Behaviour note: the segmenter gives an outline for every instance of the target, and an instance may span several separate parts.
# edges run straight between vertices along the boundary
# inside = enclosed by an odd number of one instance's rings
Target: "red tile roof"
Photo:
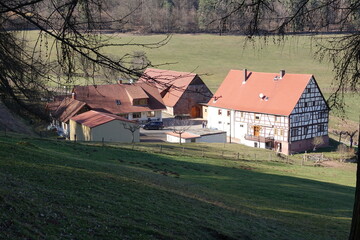
[[[137,81],[141,82],[145,82],[154,84],[161,94],[162,94],[165,105],[172,107],[176,104],[190,84],[195,78],[197,74],[186,72],[182,72],[167,70],[156,69],[152,68],[147,68],[142,77]]]
[[[86,103],[70,98],[64,98],[54,113],[53,111],[53,117],[58,119],[62,122],[66,122],[70,120],[69,119],[75,115],[85,106],[86,106]]]
[[[91,128],[104,124],[111,121],[117,120],[125,122],[127,122],[136,123],[133,121],[131,121],[113,114],[106,113],[102,112],[99,112],[91,110],[71,118],[71,120],[76,121],[76,122]]]
[[[162,110],[166,108],[160,95],[157,89],[149,84],[143,83],[136,83],[134,84],[117,84],[82,86],[78,86],[74,87],[73,91],[75,94],[75,98],[86,103],[91,109],[116,114],[122,114],[134,112],[141,112],[158,110]],[[135,98],[138,93],[141,98],[148,98],[148,106],[132,106],[132,100],[129,96],[128,91],[132,96],[133,94]]]
[[[247,72],[247,81],[243,85],[244,73],[242,70],[230,70],[230,71],[214,95],[214,98],[207,102],[209,106],[243,111],[281,115],[286,116],[290,115],[297,103],[307,85],[313,76],[310,74],[292,74],[286,73],[282,79],[274,80],[280,74],[274,73]],[[259,98],[261,93],[264,98]]]

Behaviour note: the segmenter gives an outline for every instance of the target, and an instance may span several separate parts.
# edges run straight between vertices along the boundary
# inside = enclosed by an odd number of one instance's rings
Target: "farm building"
[[[313,75],[307,74],[289,74],[282,70],[279,74],[271,73],[249,72],[246,70],[231,70],[214,95],[213,99],[208,102],[208,127],[211,128],[226,131],[228,136],[235,141],[252,147],[267,148],[286,154],[305,151],[313,148],[313,139],[321,137],[323,142],[322,146],[328,145],[328,126],[329,108],[319,88]]]
[[[74,99],[84,102],[93,110],[110,113],[123,117],[130,120],[135,120],[139,122],[145,122],[149,120],[162,120],[162,110],[166,109],[162,99],[157,89],[150,85],[145,83],[136,83],[134,84],[114,84],[102,85],[80,86],[75,86],[72,93]]]
[[[140,82],[152,83],[158,90],[166,107],[166,111],[165,112],[173,116],[181,116],[202,117],[202,107],[201,103],[207,103],[212,96],[212,93],[202,80],[197,74],[186,72],[181,72],[149,68],[145,70],[143,76],[137,81]]]
[[[135,142],[139,142],[139,135],[140,137],[139,128],[137,123],[115,115],[91,110],[71,118],[70,121],[70,140],[83,141],[95,141],[118,142],[132,142],[134,136],[134,141]],[[131,131],[131,128],[134,132],[134,135]]]
[[[60,135],[67,137],[69,136],[69,122],[70,118],[78,114],[80,114],[89,110],[89,108],[86,104],[86,103],[76,100],[72,98],[65,98],[61,101],[59,101],[53,102],[47,105],[48,110],[49,108],[51,118],[53,122],[52,123],[57,129]]]
[[[199,142],[214,143],[225,143],[226,141],[226,132],[224,131],[210,129],[206,128],[201,128],[203,129],[195,129],[189,130],[181,134],[181,143]],[[167,142],[178,143],[180,142],[180,135],[176,133],[172,132],[166,132],[167,137],[166,135]]]

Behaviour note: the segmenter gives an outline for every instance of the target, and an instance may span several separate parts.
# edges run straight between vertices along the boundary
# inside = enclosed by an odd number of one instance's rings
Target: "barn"
[[[212,98],[212,93],[197,73],[186,72],[182,72],[149,68],[145,70],[143,76],[137,81],[139,82],[152,83],[158,90],[166,107],[166,113],[172,116],[189,116],[195,118],[202,117],[202,103],[206,103]]]

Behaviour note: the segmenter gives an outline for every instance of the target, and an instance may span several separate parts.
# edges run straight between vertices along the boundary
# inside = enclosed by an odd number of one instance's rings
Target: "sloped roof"
[[[134,84],[117,84],[82,86],[78,86],[74,87],[73,92],[75,94],[75,98],[86,103],[91,109],[116,114],[121,114],[135,112],[141,112],[148,111],[161,110],[166,108],[160,95],[157,89],[149,84],[143,83],[136,83]],[[142,98],[148,98],[148,106],[133,106],[130,97],[127,92],[128,88],[132,95],[138,92]]]
[[[144,82],[154,84],[161,94],[166,90],[166,94],[163,97],[164,105],[172,107],[176,104],[190,84],[195,78],[198,75],[193,73],[187,72],[181,72],[168,70],[164,70],[152,68],[147,68],[144,72],[143,76],[137,81]]]
[[[313,76],[310,74],[292,74],[286,73],[282,79],[273,80],[280,75],[276,73],[247,72],[247,81],[243,85],[244,71],[240,70],[230,70],[230,71],[214,95],[214,98],[208,102],[208,106],[244,111],[289,116],[297,103],[307,85]],[[262,93],[263,98],[259,97]]]
[[[134,85],[124,85],[126,86],[125,89],[129,96],[133,99],[140,99],[149,98],[148,96],[141,87],[142,86]]]
[[[83,113],[71,118],[71,120],[76,121],[76,122],[91,128],[104,124],[111,121],[117,120],[125,122],[127,122],[136,123],[133,121],[131,121],[122,117],[112,114],[101,112],[91,110],[84,113]]]
[[[86,105],[84,102],[76,100],[72,98],[66,98],[62,100],[60,104],[56,110],[53,114],[53,118],[54,117],[58,119],[62,122],[66,122],[72,117]]]

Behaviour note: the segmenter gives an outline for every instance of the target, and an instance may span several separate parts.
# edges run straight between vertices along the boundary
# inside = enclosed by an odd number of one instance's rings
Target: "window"
[[[205,107],[204,111],[207,112],[207,109]]]
[[[218,115],[222,115],[222,110],[220,108],[218,111]]]
[[[220,121],[217,123],[222,124],[222,122]]]
[[[134,119],[137,118],[141,118],[141,112],[136,112],[132,114],[132,115]]]
[[[155,117],[155,112],[153,111],[148,111],[147,113],[147,117]]]
[[[231,113],[228,109],[227,114],[227,116],[230,116]]]
[[[278,133],[277,129],[275,127],[274,131],[274,135],[277,135]]]
[[[146,98],[144,99],[134,99],[133,101],[133,105],[147,105],[147,99]]]
[[[280,130],[280,134],[278,135],[283,136],[284,134],[284,130]]]
[[[242,124],[240,124],[240,127],[244,127],[244,125]]]
[[[255,114],[255,119],[258,120],[260,119],[260,116],[257,114]]]
[[[304,107],[307,107],[308,105],[306,101],[304,104]]]
[[[241,119],[242,118],[244,117],[244,113],[242,111],[240,114]]]
[[[257,148],[258,147],[258,143],[256,142],[254,142],[254,147]]]
[[[119,114],[118,116],[128,119],[128,114]]]
[[[293,116],[293,122],[299,122],[299,116]]]
[[[276,116],[275,117],[275,122],[279,122],[280,121],[280,117]]]
[[[116,104],[117,105],[121,105],[121,101],[119,100],[115,100]]]
[[[307,88],[307,93],[311,93],[311,88]]]

